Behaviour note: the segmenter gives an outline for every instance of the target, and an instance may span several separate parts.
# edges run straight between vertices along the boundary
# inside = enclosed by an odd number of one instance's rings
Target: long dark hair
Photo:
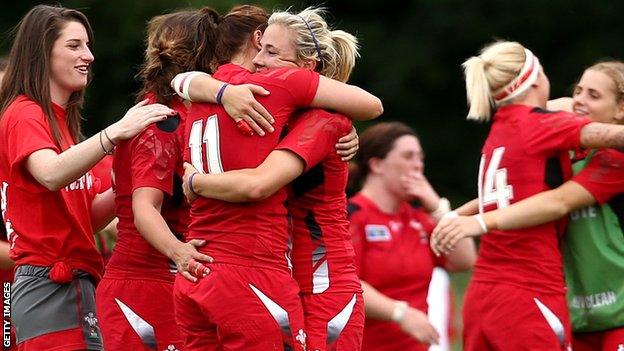
[[[222,19],[219,25],[217,41],[215,49],[215,58],[218,65],[229,63],[238,52],[244,48],[247,42],[256,30],[264,31],[266,29],[269,16],[265,10],[259,7],[251,5],[240,5],[232,8]]]
[[[142,82],[142,88],[137,97],[139,101],[144,98],[147,93],[155,93],[157,103],[169,104],[175,95],[169,84],[176,74],[187,71],[202,71],[210,73],[213,62],[217,32],[220,16],[215,10],[209,7],[205,7],[198,10],[183,10],[159,16],[152,18],[148,24],[145,57],[144,63],[138,75]]]
[[[2,114],[18,95],[25,95],[39,105],[43,110],[52,131],[52,135],[57,146],[62,149],[62,137],[52,107],[50,88],[51,50],[63,29],[68,22],[76,22],[82,24],[86,30],[89,41],[89,46],[93,47],[93,32],[86,16],[79,11],[56,6],[38,5],[31,9],[18,24],[15,39],[10,52],[8,66],[0,90],[0,107]],[[77,142],[82,138],[81,134],[80,125],[82,118],[80,112],[83,102],[84,90],[72,92],[66,107],[67,115],[67,126],[73,138],[72,142]]]

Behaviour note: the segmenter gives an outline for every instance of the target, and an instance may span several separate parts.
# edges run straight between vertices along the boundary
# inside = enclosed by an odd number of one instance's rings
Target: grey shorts
[[[93,350],[103,350],[102,339],[95,315],[95,288],[90,276],[83,272],[75,272],[73,281],[66,284],[57,284],[49,279],[50,267],[40,267],[26,265],[16,268],[14,283],[12,287],[11,316],[16,333],[17,342],[19,343],[41,337],[47,334],[70,330],[82,329],[82,341],[75,338],[64,338],[61,333],[55,342],[59,347],[65,343],[73,345],[84,342],[84,349]]]

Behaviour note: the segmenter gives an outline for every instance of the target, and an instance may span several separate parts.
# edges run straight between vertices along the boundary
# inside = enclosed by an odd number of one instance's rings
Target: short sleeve
[[[23,167],[26,160],[33,152],[44,149],[51,149],[58,153],[60,151],[53,140],[47,124],[41,115],[41,118],[21,118],[9,126],[7,142],[7,153],[11,177],[14,184],[24,186],[27,184],[26,179],[23,175]]]
[[[292,124],[287,135],[275,149],[289,150],[302,158],[306,165],[306,172],[318,164],[326,157],[336,152],[335,145],[339,138],[347,134],[351,128],[351,120],[344,116],[339,114],[331,114],[324,111],[315,109],[315,110],[308,111],[295,120]]]
[[[305,69],[295,70],[295,73],[289,76],[286,81],[289,90],[297,102],[297,106],[309,106],[313,100],[318,89],[320,77],[319,74],[313,71]]]
[[[306,107],[310,105],[314,98],[318,89],[320,76],[315,72],[308,69],[292,68],[280,68],[262,72],[261,76],[257,76],[255,83],[262,85],[269,90],[271,90],[271,86],[265,86],[268,84],[279,87],[290,95],[289,99],[291,100],[295,107]]]
[[[554,152],[572,150],[578,150],[581,148],[580,141],[580,134],[583,127],[591,122],[591,120],[571,113],[563,112],[552,112],[535,108],[532,112],[529,117],[523,121],[524,125],[519,128],[524,140],[527,152],[538,154],[550,154]]]
[[[604,149],[596,152],[591,159],[585,168],[571,179],[578,183],[593,195],[597,203],[602,204],[606,203],[614,196],[624,192],[624,152],[612,149]]]
[[[151,126],[133,140],[131,147],[132,161],[131,168],[133,191],[141,187],[150,187],[158,189],[170,195],[173,195],[173,179],[179,156],[176,151],[176,135],[173,133],[167,133],[156,130],[156,127]]]

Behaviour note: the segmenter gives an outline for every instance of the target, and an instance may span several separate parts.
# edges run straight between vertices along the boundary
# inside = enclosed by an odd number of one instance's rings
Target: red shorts
[[[306,335],[303,330],[304,322],[298,286],[290,275],[282,271],[223,264],[210,264],[211,274],[195,283],[190,282],[179,275],[176,278],[174,292],[176,318],[184,338],[187,351],[200,350],[243,350],[250,351],[257,350],[267,351],[287,349],[298,350],[305,350]]]
[[[159,281],[141,280],[120,280],[104,278],[99,284],[96,290],[96,309],[104,344],[106,350],[178,350],[183,351],[183,341],[174,317],[173,296],[173,284]]]
[[[361,350],[364,324],[364,305],[361,293],[325,293],[319,294],[304,294],[302,298],[305,320],[305,325],[307,336],[308,351],[323,351],[327,350],[344,351]]]
[[[624,327],[604,331],[587,333],[573,333],[573,342],[572,342],[574,351],[613,351],[624,350]]]
[[[564,294],[541,294],[515,286],[475,282],[471,282],[466,294],[463,313],[464,329],[463,335],[465,351],[481,351],[494,350],[517,351],[526,350],[537,351],[570,350],[570,327],[568,310]]]

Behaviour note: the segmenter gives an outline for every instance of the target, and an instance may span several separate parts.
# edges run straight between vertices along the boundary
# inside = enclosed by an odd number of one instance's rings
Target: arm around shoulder
[[[346,84],[320,75],[319,84],[316,94],[312,102],[311,107],[321,108],[334,110],[342,113],[355,120],[368,120],[373,119],[379,116],[383,113],[383,105],[379,98],[356,86]]]

